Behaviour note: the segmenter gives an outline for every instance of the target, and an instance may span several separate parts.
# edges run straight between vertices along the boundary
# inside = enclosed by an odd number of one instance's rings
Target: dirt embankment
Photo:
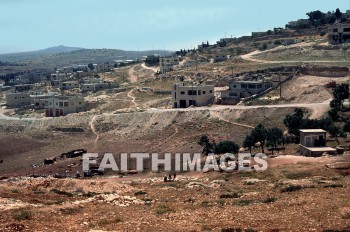
[[[325,77],[346,77],[349,73],[349,68],[347,67],[331,66],[333,67],[315,66],[309,66],[305,67],[302,67],[300,71],[301,71],[302,74],[307,75]]]

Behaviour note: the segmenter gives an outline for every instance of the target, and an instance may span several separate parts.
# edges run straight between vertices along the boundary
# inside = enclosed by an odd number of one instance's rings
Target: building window
[[[261,89],[262,88],[262,84],[260,84],[256,86],[258,87],[256,88]]]
[[[333,32],[338,32],[338,29],[333,29]]]
[[[64,102],[64,106],[67,107],[68,107],[68,102]]]
[[[208,92],[213,93],[213,91],[211,90]]]
[[[206,93],[206,91],[203,91],[203,95],[207,94]]]
[[[198,95],[201,95],[201,90],[198,90]]]
[[[197,91],[195,90],[188,90],[188,95],[197,95]]]
[[[241,88],[246,89],[247,87],[247,85],[246,84],[243,84],[242,83]]]
[[[180,94],[183,95],[185,94],[185,91],[181,91]]]
[[[344,32],[350,32],[350,28],[344,28]]]
[[[79,102],[79,106],[80,105],[83,103]]]
[[[62,107],[63,106],[63,102],[59,102],[59,106]]]

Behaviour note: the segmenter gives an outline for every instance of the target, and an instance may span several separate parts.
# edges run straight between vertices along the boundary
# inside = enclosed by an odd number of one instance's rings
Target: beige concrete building
[[[335,154],[336,150],[332,148],[326,146],[326,140],[327,142],[326,136],[327,132],[321,129],[303,129],[301,130],[300,131],[300,151],[301,155],[309,156],[313,157],[317,156],[321,156],[323,153],[334,154]]]
[[[241,100],[239,99],[250,97],[261,93],[267,90],[272,87],[272,83],[267,81],[262,80],[260,81],[231,81],[229,84],[229,89],[221,92],[221,96],[222,104],[236,104]]]
[[[65,82],[61,82],[59,88],[62,90],[67,90],[79,88],[79,82],[77,81],[63,81]]]
[[[328,38],[329,44],[335,45],[340,44],[346,43],[350,43],[350,22],[345,22],[347,23],[340,23],[332,25],[328,27]]]
[[[15,91],[17,92],[28,91],[32,89],[33,85],[29,84],[24,84],[20,85],[15,85]]]
[[[81,112],[86,110],[86,104],[83,96],[78,95],[70,96],[63,95],[61,96],[53,96],[45,100],[45,116],[48,117],[57,117],[64,116],[71,113],[76,113]]]
[[[24,92],[23,93],[19,92],[20,93],[12,93],[6,94],[6,106],[12,108],[17,108],[30,105],[31,104],[31,100],[30,93]]]
[[[179,58],[177,57],[163,57],[159,58],[160,71],[161,73],[165,73],[168,72],[173,71],[173,66],[178,65],[179,63]]]
[[[172,94],[172,100],[173,108],[186,108],[190,106],[207,106],[213,104],[215,99],[214,94],[214,86],[204,85],[196,85],[198,86],[192,85],[185,85],[182,81],[181,83],[175,84],[173,85]]]
[[[97,72],[109,72],[113,70],[115,63],[113,62],[106,62],[102,64],[99,64],[95,67]]]
[[[212,60],[213,63],[222,62],[228,60],[229,56],[224,54],[215,54]]]

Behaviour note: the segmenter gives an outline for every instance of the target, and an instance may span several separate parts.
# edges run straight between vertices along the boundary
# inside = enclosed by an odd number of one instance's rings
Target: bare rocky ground
[[[116,177],[89,179],[14,179],[0,182],[0,231],[36,231],[40,230],[65,231],[221,231],[221,229],[242,229],[246,231],[322,231],[328,229],[343,231],[350,229],[349,176],[343,176],[338,172],[324,165],[346,160],[349,162],[349,154],[342,158],[307,158],[285,157],[269,159],[270,167],[267,172],[259,173],[196,173],[180,174],[175,182],[163,183],[161,174],[152,174],[120,178]]]

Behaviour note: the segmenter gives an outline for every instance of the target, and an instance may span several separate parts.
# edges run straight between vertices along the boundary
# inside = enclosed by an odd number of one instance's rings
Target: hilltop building
[[[212,63],[222,62],[228,60],[229,56],[224,54],[218,54],[214,55],[214,56],[212,60]]]
[[[173,66],[178,65],[179,63],[179,58],[177,57],[163,57],[159,58],[160,71],[161,73],[165,73],[171,71],[173,71]]]
[[[340,23],[332,25],[328,27],[328,38],[329,44],[335,45],[340,44],[346,43],[350,43],[350,22],[345,22],[347,23]]]
[[[246,98],[262,93],[272,87],[272,83],[267,81],[262,80],[260,81],[233,81],[229,82],[229,89],[225,91],[221,92],[221,103],[224,104],[237,104],[240,100],[242,98]]]
[[[45,100],[45,116],[48,117],[56,117],[65,116],[68,114],[81,112],[86,110],[86,104],[83,96],[77,95],[70,96],[66,95],[61,95],[63,96],[53,96]]]
[[[213,104],[215,98],[214,93],[214,86],[210,85],[185,85],[185,83],[181,82],[182,83],[175,84],[173,85],[172,94],[172,98],[173,108],[186,108],[192,106],[207,106]]]

